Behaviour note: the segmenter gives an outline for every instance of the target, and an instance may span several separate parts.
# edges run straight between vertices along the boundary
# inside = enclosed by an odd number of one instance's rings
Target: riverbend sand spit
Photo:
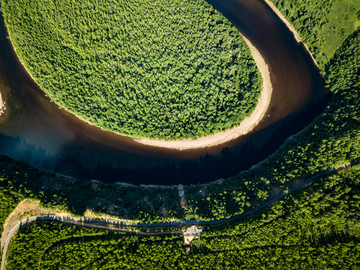
[[[5,114],[6,109],[5,102],[2,98],[1,92],[0,94],[0,116],[4,114]]]
[[[258,123],[262,120],[269,106],[273,89],[271,81],[269,68],[261,54],[250,41],[244,38],[251,51],[252,55],[261,74],[263,82],[261,95],[260,95],[257,106],[251,115],[247,117],[237,126],[231,129],[211,135],[199,138],[194,140],[190,139],[171,141],[159,140],[142,138],[140,139],[133,139],[137,142],[146,145],[158,147],[182,150],[211,147],[217,145],[230,141],[248,133],[253,130]]]

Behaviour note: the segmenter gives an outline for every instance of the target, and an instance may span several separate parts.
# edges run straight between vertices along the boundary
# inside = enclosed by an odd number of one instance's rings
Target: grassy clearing
[[[309,0],[271,0],[292,24],[299,33],[307,45],[322,69],[325,65],[333,56],[335,52],[345,39],[359,27],[360,13],[360,2],[357,0],[321,0],[317,1]]]

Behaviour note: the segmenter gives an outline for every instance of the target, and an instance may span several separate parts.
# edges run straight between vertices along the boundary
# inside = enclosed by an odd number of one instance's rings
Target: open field
[[[318,1],[308,0],[266,0],[273,2],[280,11],[289,21],[298,32],[304,42],[309,48],[312,53],[319,64],[320,68],[323,69],[328,61],[332,58],[335,52],[350,34],[359,27],[360,15],[360,6],[358,0],[348,0],[344,1],[340,0],[322,0]]]

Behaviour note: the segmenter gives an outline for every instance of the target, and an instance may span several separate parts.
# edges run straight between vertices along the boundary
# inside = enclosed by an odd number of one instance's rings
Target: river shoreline
[[[4,115],[6,112],[6,104],[2,97],[2,95],[0,92],[0,116]]]
[[[239,123],[241,124],[228,130],[203,137],[194,140],[190,139],[172,141],[148,139],[144,138],[134,140],[138,143],[150,146],[180,150],[187,150],[197,148],[205,148],[214,146],[228,142],[248,133],[252,131],[265,115],[269,107],[273,90],[269,68],[261,54],[249,40],[243,37],[251,52],[253,58],[262,76],[262,87],[261,94],[258,100],[258,103],[251,115]]]
[[[239,30],[258,50],[268,66],[271,76],[273,90],[269,107],[261,121],[248,133],[228,142],[210,147],[185,150],[170,149],[142,144],[129,137],[110,132],[89,124],[51,102],[49,98],[28,75],[26,71],[17,58],[7,36],[5,25],[1,25],[0,80],[3,79],[1,92],[7,108],[5,117],[1,117],[0,134],[1,138],[0,154],[24,161],[39,168],[88,181],[94,179],[108,183],[125,182],[137,185],[146,184],[164,185],[206,183],[222,178],[230,177],[250,168],[271,155],[292,135],[302,130],[318,116],[328,102],[323,80],[304,46],[298,42],[280,18],[261,0],[207,0],[210,4],[232,22]],[[34,72],[28,62],[24,61],[30,71]]]
[[[88,124],[104,131],[113,133],[117,135],[127,137],[140,144],[149,146],[182,151],[183,150],[199,149],[211,147],[226,143],[246,134],[252,131],[265,115],[270,105],[271,97],[273,90],[271,82],[269,67],[268,66],[261,54],[251,42],[243,36],[244,39],[251,52],[253,58],[261,74],[262,80],[262,88],[258,103],[251,115],[247,117],[240,122],[239,125],[227,130],[195,139],[171,140],[150,139],[130,136],[101,128],[73,113],[62,106],[55,104],[59,108],[71,114],[80,120]],[[6,31],[9,38],[9,43],[18,61],[22,67],[39,89],[42,89],[32,74],[30,73],[25,64],[16,53],[16,48],[13,43],[9,29],[6,26]],[[51,98],[48,94],[41,90],[46,97],[47,95],[51,101]],[[0,97],[0,117],[1,115],[1,95]]]
[[[247,117],[236,126],[228,130],[195,139],[171,140],[152,139],[130,136],[104,129],[93,124],[87,120],[82,118],[61,106],[56,104],[59,108],[64,110],[70,113],[78,119],[90,125],[105,131],[113,133],[117,135],[126,137],[132,140],[136,143],[152,147],[162,148],[180,151],[186,150],[207,148],[223,144],[236,139],[251,132],[259,123],[263,118],[268,116],[266,113],[270,105],[273,89],[269,67],[264,58],[258,50],[248,39],[243,36],[244,39],[250,50],[262,77],[262,88],[258,103],[251,115]],[[269,7],[281,20],[292,33],[298,43],[302,43],[317,67],[318,65],[308,48],[302,41],[300,36],[295,29],[270,0],[264,0]],[[26,72],[31,78],[34,83],[41,89],[34,78],[26,67],[25,63],[22,61],[16,53],[16,48],[12,42],[11,35],[8,29],[6,29],[9,37],[9,42],[17,59]],[[0,103],[0,116],[1,114],[1,101]],[[47,95],[43,90],[42,92]]]
[[[303,41],[300,35],[296,30],[295,28],[285,17],[277,8],[274,3],[269,0],[264,0],[264,1],[268,6],[280,19],[286,26],[294,36],[295,40],[299,43],[302,44],[308,53],[316,67],[319,68],[319,66],[317,62],[311,52],[309,48]]]

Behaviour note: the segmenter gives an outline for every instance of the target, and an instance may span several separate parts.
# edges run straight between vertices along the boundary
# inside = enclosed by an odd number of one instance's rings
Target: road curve
[[[183,231],[178,230],[159,232],[144,232],[116,227],[110,227],[109,225],[121,226],[137,228],[162,227],[170,227],[196,225],[216,225],[235,221],[255,213],[264,208],[287,196],[315,180],[324,176],[329,176],[350,166],[360,163],[360,157],[351,161],[325,171],[320,172],[311,176],[292,188],[272,198],[261,205],[253,209],[232,217],[216,220],[209,221],[193,220],[186,220],[173,222],[157,223],[136,223],[124,222],[95,218],[89,218],[66,216],[67,217],[51,216],[35,216],[26,218],[20,221],[17,225],[13,227],[6,240],[2,256],[1,266],[1,270],[5,270],[5,265],[7,250],[10,242],[15,233],[23,226],[27,225],[29,223],[42,220],[48,220],[60,222],[66,224],[79,225],[87,227],[132,233],[143,235],[153,235],[176,234],[183,234]]]

